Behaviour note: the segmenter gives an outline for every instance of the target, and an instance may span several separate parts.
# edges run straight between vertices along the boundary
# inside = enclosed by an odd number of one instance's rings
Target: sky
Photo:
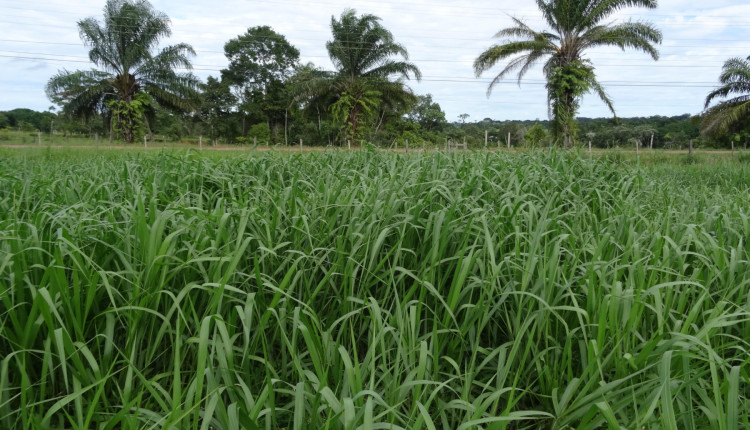
[[[419,0],[408,2],[393,0],[366,1],[310,0],[151,0],[153,7],[171,17],[173,35],[161,45],[184,42],[192,45],[197,54],[193,61],[194,73],[204,80],[209,76],[216,76],[228,63],[223,54],[223,44],[254,26],[269,25],[300,50],[302,62],[311,62],[324,69],[332,69],[324,44],[330,39],[330,20],[347,8],[380,16],[383,24],[409,52],[409,59],[419,67],[423,75],[422,82],[411,81],[409,85],[416,94],[431,94],[444,110],[449,121],[456,121],[461,114],[469,114],[469,122],[489,118],[500,120],[524,120],[547,119],[548,113],[541,65],[529,72],[519,86],[515,78],[504,79],[487,97],[488,82],[501,70],[502,64],[476,78],[471,64],[479,54],[500,40],[492,38],[495,33],[511,24],[511,16],[522,19],[535,29],[547,29],[534,0]],[[742,0],[660,0],[658,9],[626,8],[611,18],[613,22],[630,20],[651,22],[661,29],[664,37],[658,63],[639,51],[623,51],[618,48],[597,48],[586,52],[621,117],[696,114],[701,111],[707,93],[716,87],[722,64],[730,57],[750,57],[750,2]],[[76,21],[89,17],[101,18],[104,1],[18,0],[0,0],[0,111],[21,108],[48,110],[52,105],[44,93],[45,84],[57,71],[92,68],[86,47],[80,41]],[[589,95],[583,98],[579,117],[607,117],[609,111],[595,95]]]

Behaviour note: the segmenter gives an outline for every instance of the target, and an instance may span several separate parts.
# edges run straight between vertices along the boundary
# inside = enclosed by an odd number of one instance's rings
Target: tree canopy
[[[105,4],[103,22],[91,17],[78,22],[80,36],[85,46],[89,47],[89,58],[99,69],[72,71],[62,70],[49,80],[46,90],[49,98],[62,106],[65,113],[75,117],[90,117],[98,113],[103,113],[112,119],[114,127],[120,130],[124,139],[132,143],[137,132],[143,129],[145,116],[153,112],[153,103],[158,103],[162,107],[178,111],[187,111],[197,108],[199,80],[190,73],[177,73],[177,69],[191,69],[190,57],[196,54],[190,45],[182,43],[158,49],[159,40],[171,36],[170,20],[165,14],[154,10],[149,2],[144,0],[109,0]]]
[[[474,70],[478,77],[501,62],[505,62],[505,67],[497,74],[488,87],[488,96],[498,81],[516,72],[519,84],[527,72],[538,63],[544,61],[543,71],[547,80],[548,101],[553,124],[552,129],[555,137],[571,146],[576,133],[575,117],[578,111],[580,99],[586,93],[595,92],[613,113],[615,113],[612,101],[596,78],[594,66],[585,56],[586,51],[594,47],[611,46],[641,50],[657,61],[659,53],[654,46],[662,41],[662,33],[650,23],[629,21],[617,24],[606,21],[616,12],[626,7],[656,8],[657,0],[535,0],[550,30],[536,31],[520,19],[513,17],[513,26],[501,30],[494,36],[503,39],[502,43],[492,46],[478,56],[474,63]]]
[[[722,69],[719,79],[721,86],[710,93],[707,97],[705,103],[705,110],[702,123],[702,129],[705,134],[714,135],[721,135],[745,126],[750,118],[750,56],[746,59],[740,58],[732,58],[726,61]],[[711,103],[718,99],[726,99],[715,105],[711,107]]]
[[[339,18],[331,17],[332,39],[326,45],[329,56],[336,70],[321,76],[316,76],[299,86],[299,94],[308,98],[313,105],[326,104],[334,119],[339,125],[345,138],[356,140],[362,137],[363,125],[372,125],[378,112],[414,102],[414,96],[404,81],[412,78],[421,79],[421,71],[412,63],[408,62],[408,53],[405,47],[395,41],[391,32],[381,25],[380,18],[371,14],[357,15],[354,9],[346,9]]]

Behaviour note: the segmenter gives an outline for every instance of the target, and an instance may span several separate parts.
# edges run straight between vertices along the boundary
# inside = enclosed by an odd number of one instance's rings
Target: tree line
[[[495,34],[502,41],[480,54],[473,65],[477,77],[499,65],[504,65],[488,87],[488,97],[496,83],[515,73],[519,83],[531,68],[541,63],[546,78],[550,119],[533,124],[485,120],[466,123],[468,115],[449,123],[441,107],[428,95],[416,95],[407,84],[421,79],[421,70],[409,60],[408,52],[383,25],[379,17],[349,9],[330,19],[331,38],[325,45],[334,70],[324,70],[311,63],[301,64],[299,50],[269,26],[254,26],[223,45],[228,66],[202,83],[190,70],[194,49],[185,43],[160,48],[159,41],[171,35],[170,19],[145,0],[108,0],[102,22],[92,17],[78,22],[79,31],[95,70],[60,71],[49,80],[46,89],[49,98],[63,109],[58,115],[67,123],[113,135],[128,142],[160,133],[174,138],[200,134],[215,143],[244,143],[255,141],[286,145],[301,140],[309,144],[326,145],[367,142],[392,147],[410,141],[413,146],[465,140],[472,145],[507,140],[508,132],[515,145],[571,145],[590,142],[597,147],[639,145],[661,147],[679,147],[690,139],[712,146],[744,142],[750,133],[750,60],[729,59],[720,77],[721,87],[707,95],[706,111],[697,117],[658,118],[622,120],[616,117],[615,104],[597,80],[594,64],[584,55],[591,47],[608,46],[639,50],[658,61],[662,33],[649,22],[610,22],[611,15],[625,7],[657,8],[656,0],[535,0],[549,28],[539,32],[515,17],[512,25]],[[599,96],[613,113],[612,120],[590,120],[577,117],[582,97],[591,93]],[[712,106],[712,101],[735,97]]]

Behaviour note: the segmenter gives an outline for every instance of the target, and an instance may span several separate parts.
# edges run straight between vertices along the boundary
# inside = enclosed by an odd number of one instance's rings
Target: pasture
[[[749,427],[750,238],[750,160],[740,154],[710,155],[605,153],[590,158],[586,152],[473,152],[408,154],[372,151],[331,151],[296,154],[178,151],[0,150],[0,428],[197,429],[703,429],[729,430]]]

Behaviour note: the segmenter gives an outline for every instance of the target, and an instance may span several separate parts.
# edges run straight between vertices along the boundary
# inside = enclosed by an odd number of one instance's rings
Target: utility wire
[[[701,82],[679,82],[675,81],[671,82],[638,82],[616,81],[622,83],[607,83],[607,81],[601,82],[609,87],[680,87],[703,88],[713,88],[717,86]],[[436,76],[434,77],[422,77],[421,82],[471,83],[474,84],[480,83],[485,85],[493,80],[486,78],[481,78],[469,79],[465,77]],[[51,59],[39,57],[33,57],[4,55],[0,54],[0,58],[10,58],[33,61],[54,62],[90,63],[87,61],[79,60]],[[545,81],[529,81],[521,81],[521,85],[546,85]],[[179,68],[176,70],[190,70],[211,71],[220,72],[221,70],[215,69],[195,67],[191,69],[185,69]],[[507,81],[500,81],[495,85],[517,85],[516,80],[509,80]]]

